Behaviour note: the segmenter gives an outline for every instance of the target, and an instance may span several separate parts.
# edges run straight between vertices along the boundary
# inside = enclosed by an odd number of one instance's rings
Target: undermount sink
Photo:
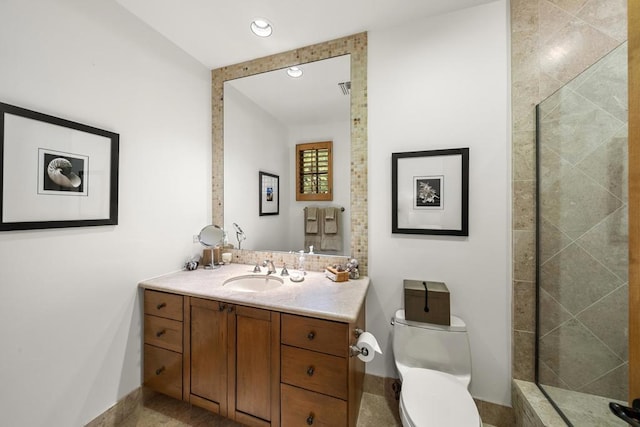
[[[237,276],[226,280],[223,284],[225,288],[243,292],[261,292],[275,289],[283,285],[283,279],[276,276],[266,275],[245,275],[241,276]]]

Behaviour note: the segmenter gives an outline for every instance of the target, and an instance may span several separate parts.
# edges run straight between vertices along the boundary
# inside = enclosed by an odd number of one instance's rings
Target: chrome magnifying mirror
[[[198,239],[201,244],[207,248],[211,248],[217,246],[221,246],[224,244],[225,234],[224,230],[220,227],[216,225],[208,225],[203,227],[198,235]],[[211,255],[211,264],[205,265],[205,268],[215,268],[220,267],[213,261],[213,255]]]
[[[198,236],[199,242],[204,246],[209,247],[213,247],[224,243],[225,232],[222,228],[216,225],[206,225],[200,232]]]

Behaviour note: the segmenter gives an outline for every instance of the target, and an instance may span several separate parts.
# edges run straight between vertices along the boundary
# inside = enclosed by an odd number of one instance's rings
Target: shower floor
[[[564,389],[545,385],[541,385],[544,389],[575,427],[627,427],[626,423],[612,414],[608,406],[609,402],[613,401],[627,406],[627,403],[607,398]]]

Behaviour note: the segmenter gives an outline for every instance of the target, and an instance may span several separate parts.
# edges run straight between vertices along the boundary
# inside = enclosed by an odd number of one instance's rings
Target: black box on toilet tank
[[[405,316],[406,320],[438,324],[443,325],[450,325],[450,296],[449,291],[445,283],[440,282],[413,280],[404,279],[404,298]]]

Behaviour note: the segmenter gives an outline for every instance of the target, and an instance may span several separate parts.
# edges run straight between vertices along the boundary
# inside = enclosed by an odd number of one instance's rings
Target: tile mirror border
[[[365,32],[305,47],[212,70],[212,224],[224,224],[224,172],[223,87],[224,81],[338,56],[351,54],[351,199],[350,203],[351,217],[350,223],[351,229],[350,255],[358,259],[360,267],[360,273],[366,275],[368,270],[368,220],[367,167],[368,162],[367,143],[367,33]]]

